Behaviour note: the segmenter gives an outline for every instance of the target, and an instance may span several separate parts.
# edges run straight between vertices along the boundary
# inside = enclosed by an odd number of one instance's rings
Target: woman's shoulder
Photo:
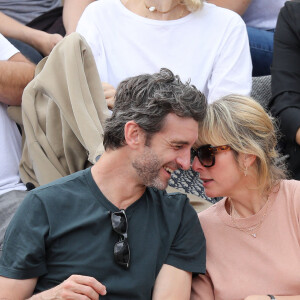
[[[210,222],[214,222],[214,221],[219,213],[223,211],[225,208],[225,204],[226,198],[224,198],[222,199],[213,205],[206,209],[198,213],[198,217],[201,222],[209,223]]]
[[[282,180],[280,183],[280,187],[276,198],[280,201],[276,202],[280,205],[290,208],[298,215],[300,214],[300,181],[296,180]]]
[[[300,195],[300,181],[292,179],[290,180],[283,180],[280,182],[280,186],[279,190],[284,193],[287,194],[295,194]]]
[[[204,2],[202,10],[203,12],[211,17],[213,17],[218,18],[218,22],[220,23],[227,22],[232,22],[244,24],[244,22],[240,16],[240,15],[233,11],[232,10],[217,6],[215,4]]]
[[[114,10],[117,8],[122,6],[121,2],[120,1],[112,0],[102,0],[100,1],[95,1],[89,4],[85,10],[90,11],[88,12],[98,13],[104,11],[110,10]]]
[[[300,200],[299,202],[300,194],[300,181],[294,180],[281,180],[279,185],[275,186],[273,189],[273,194],[272,198],[276,199],[276,202],[280,205],[291,207],[295,207],[295,206],[300,209]]]

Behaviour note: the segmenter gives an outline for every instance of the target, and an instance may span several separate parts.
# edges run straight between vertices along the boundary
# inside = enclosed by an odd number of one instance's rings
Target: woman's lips
[[[204,188],[205,187],[210,184],[213,180],[213,179],[204,178],[200,178],[203,183]]]

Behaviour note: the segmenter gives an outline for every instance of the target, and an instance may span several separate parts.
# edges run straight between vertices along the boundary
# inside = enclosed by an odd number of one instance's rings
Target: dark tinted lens
[[[203,166],[208,167],[212,166],[214,162],[214,154],[210,146],[205,146],[198,148],[198,157],[200,161]]]
[[[195,149],[191,148],[191,161],[193,161],[197,154],[197,151]]]
[[[119,234],[124,235],[127,231],[127,222],[125,213],[121,211],[119,211],[111,214],[111,218],[112,226],[115,232],[116,232]]]
[[[116,262],[121,265],[127,268],[129,267],[130,255],[130,251],[129,246],[127,240],[124,240],[117,242],[114,247],[114,257]]]

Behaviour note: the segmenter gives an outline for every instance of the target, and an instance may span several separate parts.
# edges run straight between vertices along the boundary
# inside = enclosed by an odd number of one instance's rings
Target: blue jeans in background
[[[252,75],[255,76],[259,76],[270,75],[270,68],[272,61],[273,52],[273,48],[274,30],[264,30],[251,27],[247,26],[252,62],[253,66],[253,70]]]
[[[41,53],[36,50],[36,49],[25,43],[15,39],[9,38],[7,38],[22,54],[32,62],[35,64],[37,64],[43,57]]]

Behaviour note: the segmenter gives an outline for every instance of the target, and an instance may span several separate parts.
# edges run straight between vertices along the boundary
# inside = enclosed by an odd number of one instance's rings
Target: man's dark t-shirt
[[[113,253],[114,245],[119,239],[118,234],[112,230],[110,213],[120,210],[104,197],[92,177],[90,169],[86,169],[34,190],[24,200],[9,226],[5,238],[3,252],[0,262],[0,275],[11,278],[24,279],[39,277],[36,287],[35,293],[49,289],[59,284],[73,274],[92,276],[105,285],[107,289],[106,299],[151,299],[152,292],[155,280],[163,264],[168,264],[180,269],[195,273],[205,273],[205,239],[196,213],[189,203],[186,195],[178,194],[169,195],[164,192],[148,187],[142,197],[125,210],[128,221],[128,240],[130,247],[131,257],[130,266],[127,270],[115,263]]]

